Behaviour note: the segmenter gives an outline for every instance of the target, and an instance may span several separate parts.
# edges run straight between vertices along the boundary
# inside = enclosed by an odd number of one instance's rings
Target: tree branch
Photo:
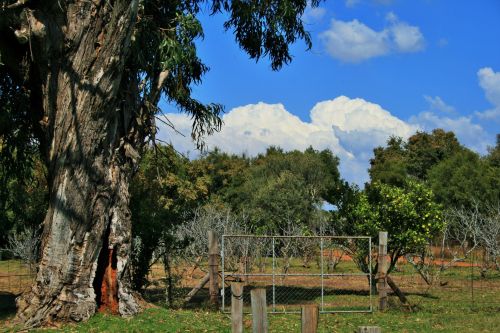
[[[17,0],[17,2],[9,5],[3,5],[3,8],[9,9],[13,9],[23,7],[27,2],[28,4],[29,0]]]

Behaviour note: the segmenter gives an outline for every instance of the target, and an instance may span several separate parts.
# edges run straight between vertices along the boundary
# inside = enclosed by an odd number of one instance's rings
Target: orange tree
[[[387,231],[389,235],[388,246],[388,253],[391,260],[388,272],[393,270],[398,259],[406,254],[414,252],[425,246],[436,235],[443,229],[444,225],[441,206],[434,201],[434,193],[422,183],[412,180],[406,180],[403,187],[399,187],[375,182],[367,187],[363,192],[352,186],[344,192],[349,194],[349,200],[345,200],[334,214],[338,230],[345,235],[358,235],[371,236],[373,240],[377,240],[379,231]],[[369,266],[368,247],[366,242],[355,242],[344,246],[353,254],[353,258],[360,269],[365,272],[369,272]],[[377,272],[378,266],[375,262],[371,272]]]

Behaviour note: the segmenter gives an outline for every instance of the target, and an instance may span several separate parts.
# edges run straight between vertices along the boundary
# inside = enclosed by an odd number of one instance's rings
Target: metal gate
[[[356,312],[372,312],[372,293],[371,289],[372,275],[371,269],[372,251],[371,237],[359,236],[267,236],[245,235],[223,235],[221,245],[222,277],[222,310],[229,313],[231,296],[230,283],[235,281],[244,282],[243,297],[245,313],[250,312],[250,290],[256,287],[265,288],[269,313],[298,313],[302,304],[317,303],[321,313]],[[356,263],[360,258],[360,252],[367,267],[368,273],[361,271]],[[355,253],[350,249],[354,247],[363,250]]]

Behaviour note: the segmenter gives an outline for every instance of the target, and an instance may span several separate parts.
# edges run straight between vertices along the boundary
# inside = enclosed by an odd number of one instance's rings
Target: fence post
[[[377,285],[379,297],[379,311],[385,311],[387,307],[387,281],[386,276],[388,268],[387,247],[388,233],[382,230],[379,234],[378,264],[378,281]]]
[[[216,307],[218,306],[218,297],[219,293],[218,278],[218,248],[217,235],[212,231],[208,231],[208,250],[209,256],[208,260],[209,272],[209,286],[210,304]]]
[[[252,321],[253,333],[268,333],[268,325],[266,303],[266,289],[262,288],[251,289],[251,299],[252,317]]]
[[[231,313],[232,333],[243,333],[243,283],[233,282],[231,285]]]
[[[302,323],[301,330],[302,333],[315,333],[317,332],[319,312],[319,306],[316,304],[308,304],[302,306],[301,311],[301,319]]]
[[[381,328],[376,326],[359,326],[357,331],[355,332],[358,333],[381,333]]]

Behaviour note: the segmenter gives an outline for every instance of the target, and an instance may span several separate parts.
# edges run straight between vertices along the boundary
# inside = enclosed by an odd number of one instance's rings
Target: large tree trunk
[[[134,142],[130,142],[130,115],[123,103],[119,89],[121,85],[125,59],[137,13],[137,1],[122,0],[112,1],[93,0],[68,2],[48,1],[31,10],[26,11],[26,22],[30,35],[32,64],[30,70],[32,106],[41,108],[44,115],[47,162],[49,170],[50,201],[42,238],[42,257],[34,286],[18,299],[18,319],[27,327],[59,321],[79,321],[87,319],[98,310],[129,315],[140,311],[136,297],[129,287],[128,260],[131,241],[131,227],[128,185],[135,162]]]

